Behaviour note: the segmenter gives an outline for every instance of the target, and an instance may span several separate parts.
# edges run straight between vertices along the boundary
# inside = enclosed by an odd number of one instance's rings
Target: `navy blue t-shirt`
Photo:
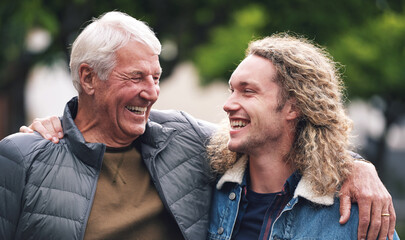
[[[302,176],[296,171],[286,181],[281,192],[261,194],[254,192],[245,186],[244,189],[247,189],[242,196],[241,205],[245,205],[245,207],[240,207],[237,219],[237,223],[234,229],[233,238],[231,239],[240,240],[253,240],[257,239],[262,240],[267,240],[269,237],[271,232],[271,228],[274,222],[286,205],[291,199],[298,183]]]
[[[274,200],[277,193],[264,193],[266,194],[257,193],[253,191],[248,189],[246,196],[248,203],[246,210],[242,219],[241,226],[240,224],[239,230],[234,240],[246,240],[259,239],[259,237],[266,212],[272,204]]]

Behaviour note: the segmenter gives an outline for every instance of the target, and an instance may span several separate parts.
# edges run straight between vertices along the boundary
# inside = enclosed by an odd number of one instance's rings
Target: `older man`
[[[209,124],[204,125],[182,112],[157,112],[150,116],[151,107],[158,97],[161,69],[158,57],[162,46],[154,34],[144,23],[120,12],[109,12],[87,26],[73,43],[70,66],[74,85],[80,96],[67,103],[62,120],[65,136],[58,145],[44,139],[38,134],[15,134],[3,139],[0,144],[0,239],[183,239],[205,239],[211,191],[209,167],[206,161],[204,143],[213,129]]]
[[[358,232],[359,219],[357,205],[352,205],[352,213],[350,221],[344,225],[340,225],[334,220],[339,214],[340,202],[335,196],[343,182],[349,176],[352,166],[352,156],[349,150],[349,134],[351,127],[351,121],[347,116],[343,106],[341,81],[333,62],[324,51],[306,40],[280,34],[252,42],[249,46],[246,57],[234,71],[229,82],[231,93],[223,108],[228,114],[230,127],[224,135],[221,131],[214,136],[209,146],[213,168],[221,174],[215,191],[209,231],[209,239],[233,239],[237,240],[260,239],[342,239],[366,239],[365,234]],[[367,239],[386,239],[388,227],[379,232],[373,230],[368,233]],[[384,205],[380,214],[384,221],[388,222],[392,206]],[[394,233],[393,226],[390,230],[390,239]],[[226,149],[240,154],[233,154]],[[395,233],[394,238],[399,239]]]
[[[137,237],[143,239],[178,239],[180,234],[186,239],[205,239],[208,226],[208,215],[211,197],[210,172],[205,156],[205,144],[214,129],[212,125],[194,119],[182,112],[149,111],[159,92],[158,81],[160,74],[158,55],[161,46],[155,48],[156,37],[148,31],[133,31],[129,28],[143,29],[136,20],[118,13],[109,13],[88,26],[74,44],[72,51],[71,67],[73,80],[79,92],[79,98],[68,103],[62,122],[65,137],[56,145],[35,135],[14,135],[5,139],[0,145],[0,176],[8,176],[1,179],[0,185],[9,190],[0,203],[0,210],[8,216],[1,219],[4,228],[0,227],[0,236],[24,238],[31,235],[41,238],[46,235],[69,239],[121,239]],[[381,211],[379,206],[392,204],[390,197],[380,181],[372,165],[357,163],[354,177],[362,176],[361,181],[348,180],[345,186],[350,196],[357,199],[366,210],[362,215],[366,222],[359,227],[366,233],[371,210],[371,200],[373,200],[373,212]],[[35,122],[32,126],[49,139],[53,138],[58,143],[57,132],[62,136],[59,118],[54,117],[49,119]],[[351,200],[345,195],[345,201],[349,200],[342,215],[347,219]],[[372,229],[379,231],[381,225],[373,224],[378,217],[372,216]],[[121,16],[117,21],[107,20],[114,16]],[[372,194],[368,189],[379,184]],[[59,196],[71,196],[69,200]],[[94,43],[103,40],[103,45]],[[106,47],[116,42],[115,47]],[[23,131],[31,131],[24,126]],[[62,224],[62,220],[71,224]]]

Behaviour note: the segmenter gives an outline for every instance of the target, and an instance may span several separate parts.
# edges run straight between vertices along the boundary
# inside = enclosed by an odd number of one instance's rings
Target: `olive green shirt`
[[[142,240],[179,239],[183,239],[179,229],[176,223],[170,214],[165,208],[152,181],[149,173],[142,159],[139,151],[133,145],[125,148],[107,148],[103,161],[102,167],[98,181],[94,200],[88,221],[84,239],[86,240],[101,239],[137,239]]]

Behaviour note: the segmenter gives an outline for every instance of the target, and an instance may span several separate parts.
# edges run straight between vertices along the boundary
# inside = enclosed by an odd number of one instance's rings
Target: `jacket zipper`
[[[166,208],[173,218],[178,226],[185,240],[186,239],[187,239],[185,234],[179,225],[173,213],[169,207],[168,205],[165,197],[159,180],[157,175],[156,168],[155,159],[158,154],[165,149],[170,142],[171,140],[174,136],[175,131],[173,131],[170,136],[166,139],[164,144],[163,144],[161,148],[159,148],[156,152],[151,158],[152,163],[151,170],[152,170],[155,177],[155,179],[152,175],[152,180],[158,192],[164,206]]]
[[[97,173],[96,174],[94,186],[92,188],[91,197],[89,200],[88,208],[87,208],[86,212],[86,216],[85,216],[81,232],[82,232],[80,238],[81,239],[83,240],[85,235],[86,230],[89,217],[92,207],[94,200],[96,190],[101,170],[103,159],[104,161],[105,149],[106,151],[106,147],[104,144],[103,151],[101,162],[100,169],[96,169]]]

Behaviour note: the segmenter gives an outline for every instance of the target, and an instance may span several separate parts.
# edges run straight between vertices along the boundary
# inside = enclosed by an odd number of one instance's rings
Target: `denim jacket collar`
[[[302,197],[314,203],[322,205],[329,206],[333,205],[334,201],[334,194],[325,195],[321,195],[317,194],[313,191],[311,183],[306,175],[304,174],[298,184],[296,189],[294,193],[294,198]],[[233,167],[227,170],[224,174],[219,180],[216,186],[217,189],[221,189],[225,182],[235,183],[241,185],[245,174],[246,166],[247,168],[248,156],[246,155],[242,155],[233,166]]]

